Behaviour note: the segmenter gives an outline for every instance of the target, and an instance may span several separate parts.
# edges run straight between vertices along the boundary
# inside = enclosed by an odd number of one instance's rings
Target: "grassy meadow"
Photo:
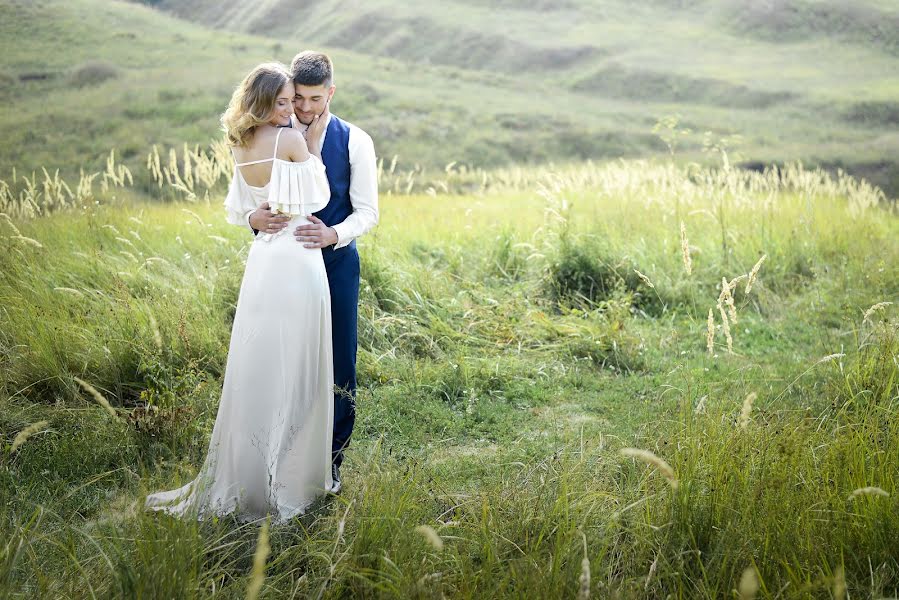
[[[140,511],[144,494],[191,479],[203,457],[213,423],[243,260],[251,242],[247,232],[223,223],[220,180],[207,197],[198,181],[216,160],[190,159],[194,202],[143,199],[116,165],[92,184],[93,195],[34,219],[7,194],[0,230],[0,462],[0,589],[8,597],[355,597],[882,598],[899,594],[899,378],[899,242],[896,208],[871,186],[798,167],[763,174],[652,161],[628,161],[546,170],[511,169],[480,173],[480,187],[453,170],[431,194],[392,193],[408,176],[382,171],[382,224],[362,241],[358,420],[344,471],[345,491],[289,525],[184,522]],[[31,202],[51,202],[40,190]]]
[[[357,13],[310,1],[301,15],[277,0],[242,2],[0,0],[0,285],[0,598],[887,598],[899,596],[899,258],[896,6],[886,0],[755,3],[657,0],[647,3],[530,0],[519,2],[373,0]],[[183,521],[141,510],[146,493],[190,481],[203,460],[215,418],[237,296],[251,235],[225,223],[221,204],[232,167],[227,149],[216,141],[218,117],[240,75],[262,60],[286,60],[307,44],[327,49],[338,66],[335,112],[371,132],[379,155],[380,225],[359,241],[362,264],[356,430],[342,473],[345,490],[289,524]]]

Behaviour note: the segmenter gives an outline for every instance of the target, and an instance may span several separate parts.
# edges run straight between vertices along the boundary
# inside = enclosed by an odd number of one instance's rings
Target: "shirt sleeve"
[[[343,247],[373,228],[379,220],[376,158],[373,141],[369,135],[357,127],[351,127],[349,139],[350,181],[349,195],[353,211],[343,222],[333,225],[338,237],[335,249]]]

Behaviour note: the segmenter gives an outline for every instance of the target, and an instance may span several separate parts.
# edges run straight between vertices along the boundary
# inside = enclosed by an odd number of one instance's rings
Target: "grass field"
[[[344,474],[346,491],[286,527],[239,526],[227,520],[199,525],[140,512],[143,494],[191,479],[204,454],[214,417],[248,233],[225,224],[218,203],[143,201],[123,177],[83,205],[35,219],[0,217],[0,529],[0,589],[10,597],[242,597],[260,585],[262,597],[656,598],[735,597],[805,598],[888,597],[899,594],[899,497],[895,467],[899,458],[899,321],[894,303],[899,299],[899,219],[877,190],[794,167],[779,175],[679,167],[666,162],[625,161],[577,168],[490,172],[486,188],[468,194],[384,195],[380,228],[362,240],[358,421]],[[101,404],[75,377],[94,387],[110,407]],[[624,457],[624,447],[653,452]]]
[[[300,15],[285,1],[235,2],[0,0],[0,367],[0,598],[887,598],[899,596],[899,259],[896,8],[892,2],[654,0],[648,3],[449,0],[411,4],[377,0],[343,10],[309,1]],[[191,480],[203,460],[215,418],[236,302],[251,236],[224,221],[221,200],[232,168],[227,150],[215,142],[219,115],[239,77],[262,59],[289,60],[299,45],[326,48],[339,66],[336,112],[370,131],[380,156],[381,225],[359,241],[362,264],[356,430],[344,469],[344,491],[288,525],[184,522],[141,510],[145,494]]]

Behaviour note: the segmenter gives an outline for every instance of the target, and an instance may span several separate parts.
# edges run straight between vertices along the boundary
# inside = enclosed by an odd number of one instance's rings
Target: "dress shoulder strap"
[[[280,136],[284,128],[279,128],[276,135],[276,139],[274,147],[273,158],[262,159],[251,161],[244,162],[240,163],[235,163],[237,167],[256,164],[260,164],[266,162],[272,161],[277,157],[277,153],[279,141]],[[236,162],[236,156],[234,156],[233,148],[232,149],[232,157],[233,155]]]
[[[280,127],[282,128],[279,128],[277,133],[275,142],[273,155],[272,160],[273,160],[278,157],[277,156],[278,147],[280,136],[283,131],[286,128]]]
[[[251,161],[240,163],[236,163],[236,166],[245,166],[249,165],[258,164],[271,161],[274,160],[271,158],[266,158],[268,159],[263,159]]]

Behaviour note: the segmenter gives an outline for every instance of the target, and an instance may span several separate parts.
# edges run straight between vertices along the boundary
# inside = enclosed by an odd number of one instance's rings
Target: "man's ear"
[[[330,101],[333,97],[336,90],[336,85],[332,84],[329,89],[328,96],[328,101]]]

